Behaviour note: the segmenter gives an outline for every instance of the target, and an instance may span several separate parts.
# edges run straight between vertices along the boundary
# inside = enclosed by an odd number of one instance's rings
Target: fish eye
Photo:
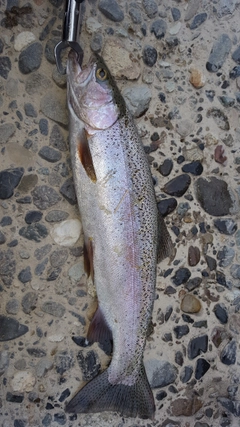
[[[105,81],[107,79],[108,75],[107,71],[103,68],[98,68],[96,71],[96,78],[101,81]]]

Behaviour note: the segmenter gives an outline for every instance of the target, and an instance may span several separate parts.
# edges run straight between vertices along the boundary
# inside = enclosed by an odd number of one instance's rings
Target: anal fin
[[[90,344],[94,342],[99,342],[100,346],[107,354],[111,354],[112,350],[112,333],[105,319],[99,306],[98,307],[93,317],[89,326],[87,337],[87,339]]]
[[[175,255],[175,249],[170,235],[168,231],[163,218],[159,212],[158,217],[158,255],[157,262],[159,262],[168,257],[172,260],[174,259]]]

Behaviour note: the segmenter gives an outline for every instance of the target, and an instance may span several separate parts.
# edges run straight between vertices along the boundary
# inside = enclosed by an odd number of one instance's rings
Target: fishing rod
[[[81,66],[83,59],[83,50],[80,45],[78,41],[79,37],[80,24],[81,20],[82,4],[84,0],[65,0],[65,9],[63,21],[62,39],[55,47],[54,53],[58,70],[60,74],[66,74],[66,67],[63,66],[62,59],[62,51],[69,47],[77,53],[78,57],[78,61]]]

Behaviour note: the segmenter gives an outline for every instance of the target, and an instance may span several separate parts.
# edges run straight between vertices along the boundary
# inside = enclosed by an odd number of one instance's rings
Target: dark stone
[[[48,233],[47,229],[44,225],[39,223],[35,223],[34,225],[29,225],[25,227],[22,227],[19,231],[19,235],[29,240],[40,242],[43,238],[47,237]]]
[[[48,413],[47,413],[42,420],[42,425],[45,427],[51,426],[52,419],[52,415]]]
[[[226,182],[218,179],[214,177],[208,177],[207,179],[203,178],[200,178],[196,181],[195,186],[197,199],[203,209],[209,214],[215,216],[222,216],[227,215],[231,213],[230,211],[233,206],[233,202]]]
[[[49,135],[48,134],[48,120],[43,118],[39,120],[39,129],[41,134],[45,136]]]
[[[191,339],[188,345],[188,356],[191,360],[195,358],[203,352],[205,353],[207,351],[208,347],[208,335],[204,335]]]
[[[165,342],[171,342],[172,340],[172,334],[170,333],[166,333],[162,336],[162,340]]]
[[[219,109],[215,107],[213,107],[207,111],[207,117],[212,117],[214,120],[217,126],[222,130],[228,131],[230,128],[228,117]]]
[[[221,68],[227,57],[231,49],[232,45],[232,44],[231,40],[227,34],[222,34],[217,40],[214,44],[211,51],[208,61],[206,64],[206,67],[209,72],[216,72]]]
[[[179,325],[173,328],[174,332],[174,333],[177,339],[179,339],[183,337],[183,336],[188,334],[189,333],[189,329],[188,325]]]
[[[43,48],[41,43],[37,42],[35,42],[29,46],[24,49],[20,54],[18,63],[20,72],[24,73],[22,74],[27,74],[38,69],[40,66],[42,59]]]
[[[44,53],[46,58],[51,64],[55,64],[56,61],[55,60],[54,49],[56,45],[59,41],[59,39],[57,38],[52,38],[54,39],[49,39],[46,44],[45,47]]]
[[[48,301],[42,304],[41,310],[56,317],[57,317],[61,318],[65,313],[65,307],[61,304],[56,302],[50,301]]]
[[[232,55],[232,59],[238,64],[240,64],[240,47],[239,45],[235,51],[234,51]]]
[[[0,222],[0,226],[4,227],[12,224],[12,218],[8,216],[4,216],[4,218],[3,216]]]
[[[31,117],[37,118],[35,117],[37,117],[37,113],[34,107],[31,103],[25,103],[24,105],[24,109],[26,116]]]
[[[23,420],[19,419],[15,419],[14,422],[14,427],[26,427],[26,422]]]
[[[42,260],[51,250],[52,247],[51,244],[48,244],[44,245],[44,246],[40,248],[35,250],[34,255],[38,261]]]
[[[223,246],[218,252],[217,254],[217,258],[219,261],[219,266],[224,268],[230,265],[232,262],[235,256],[235,252],[233,248],[227,246]]]
[[[207,328],[208,326],[207,321],[205,320],[199,320],[201,321],[194,322],[193,327],[198,328],[203,328],[201,327]]]
[[[69,313],[71,314],[78,319],[80,323],[84,326],[86,325],[86,322],[84,317],[79,314],[75,312],[70,310]]]
[[[39,211],[30,211],[26,214],[25,218],[25,222],[28,224],[30,224],[38,222],[42,219],[43,213]]]
[[[67,421],[66,414],[63,412],[59,412],[61,413],[55,413],[54,416],[54,422],[58,423],[60,425],[65,425]]]
[[[175,294],[176,293],[176,289],[169,285],[170,286],[167,286],[164,292],[164,294],[169,295]]]
[[[225,409],[226,409],[236,417],[240,417],[240,401],[238,400],[233,401],[225,397],[218,397],[217,399]],[[231,425],[233,426],[232,422],[230,420],[230,424],[226,424],[230,426]]]
[[[218,96],[218,98],[221,103],[224,107],[230,107],[234,106],[235,102],[235,99],[231,97],[224,95],[222,96]]]
[[[179,268],[176,272],[175,275],[171,278],[175,286],[180,286],[182,284],[186,283],[191,275],[191,273],[188,268],[182,267],[183,268]]]
[[[240,66],[236,66],[230,71],[229,76],[231,79],[235,79],[240,76]]]
[[[169,319],[173,311],[173,307],[172,306],[168,306],[166,309],[165,315],[164,317],[166,323]]]
[[[213,258],[207,255],[205,257],[207,264],[207,265],[210,270],[211,271],[216,270],[217,264],[216,259]]]
[[[229,288],[228,283],[227,285],[225,274],[219,271],[216,271],[216,279],[217,283],[227,288]]]
[[[143,0],[143,6],[145,11],[147,15],[150,19],[154,18],[157,15],[158,11],[158,6],[156,1],[154,0]]]
[[[226,365],[231,365],[236,363],[236,359],[237,345],[235,340],[233,339],[225,346],[221,353],[220,358],[221,362]]]
[[[191,182],[191,180],[190,176],[186,174],[182,174],[172,179],[172,180],[165,184],[164,188],[163,186],[163,191],[168,194],[172,196],[181,197],[188,189]]]
[[[181,373],[180,374],[180,379],[182,382],[183,383],[187,383],[191,378],[193,372],[193,368],[190,366],[184,366],[184,367]]]
[[[61,187],[60,190],[60,192],[63,196],[71,205],[75,205],[77,203],[77,199],[74,185],[73,178],[68,178]]]
[[[157,59],[157,50],[153,47],[149,45],[146,45],[143,50],[143,60],[144,64],[150,67],[151,67],[156,63]]]
[[[57,18],[56,17],[52,17],[48,23],[44,28],[40,34],[39,36],[39,40],[41,41],[45,40],[48,35],[50,32]]]
[[[0,316],[0,326],[1,324],[0,333],[0,341],[7,341],[18,338],[19,337],[27,333],[29,329],[26,325],[20,324],[16,319],[1,315]]]
[[[43,159],[51,163],[54,163],[60,160],[62,156],[62,154],[58,151],[54,149],[53,148],[48,146],[44,146],[39,150],[38,155]]]
[[[220,233],[228,235],[231,235],[235,233],[237,229],[237,225],[235,221],[231,218],[227,218],[225,219],[218,219],[214,220],[214,225],[218,230]]]
[[[63,134],[61,129],[60,128],[57,124],[54,124],[52,131],[50,135],[50,146],[51,146],[61,151],[66,151],[67,149],[67,145]]]
[[[195,16],[190,24],[190,29],[193,30],[197,28],[203,23],[204,23],[207,18],[207,13],[203,13],[205,12],[201,13]]]
[[[197,176],[201,175],[203,171],[203,167],[200,161],[196,160],[198,161],[194,161],[188,164],[186,164],[182,167],[182,171],[186,173],[190,173],[196,176]]]
[[[204,376],[208,370],[209,370],[210,366],[209,362],[208,362],[204,359],[203,358],[199,358],[197,361],[195,373],[195,378],[198,380]]]
[[[24,196],[26,197],[21,197],[17,199],[16,200],[17,203],[26,204],[31,204],[32,202],[32,198],[29,196]]]
[[[8,75],[11,69],[11,62],[9,57],[5,56],[1,57],[0,58],[0,76],[7,80],[8,79]]]
[[[212,102],[214,99],[215,95],[215,91],[213,90],[206,90],[205,92],[208,99]]]
[[[55,366],[56,372],[62,375],[74,366],[74,362],[73,353],[71,352],[69,353],[66,349],[65,351],[61,351],[56,354],[55,359]]]
[[[87,341],[86,342],[86,337],[78,336],[73,336],[72,339],[76,345],[80,346],[81,347],[87,347],[89,345]]]
[[[181,13],[179,9],[175,7],[172,7],[171,10],[172,15],[173,19],[175,22],[179,20],[181,17]]]
[[[52,5],[58,9],[62,4],[63,2],[63,0],[49,0]]]
[[[22,403],[24,399],[24,395],[22,394],[18,395],[10,393],[12,392],[7,392],[6,397],[6,401],[13,403]]]
[[[177,206],[177,202],[175,198],[167,198],[169,199],[164,199],[157,203],[157,206],[159,211],[163,217],[164,217],[173,212]]]
[[[172,159],[165,159],[162,165],[159,166],[158,171],[164,176],[168,176],[171,172],[173,167],[173,163]]]
[[[0,231],[0,245],[4,244],[6,242],[6,238],[4,234],[3,235],[2,231]]]
[[[0,39],[0,54],[4,53],[3,52],[4,47],[4,43],[2,39]]]
[[[25,170],[21,167],[17,167],[19,168],[11,168],[0,171],[0,199],[6,199],[10,198],[13,194],[14,189],[17,187],[23,175],[24,171]]]
[[[83,380],[85,381],[89,381],[99,373],[100,369],[101,366],[96,353],[94,350],[90,350],[86,354],[84,350],[80,350],[77,355],[77,360],[82,372]]]
[[[69,397],[69,396],[71,393],[69,389],[70,388],[68,388],[64,390],[61,394],[59,398],[59,401],[62,402],[68,397]]]
[[[0,266],[1,264],[0,272],[0,276],[2,281],[5,286],[9,287],[12,283],[13,278],[16,270],[16,263],[15,259],[14,254],[9,248],[7,251],[0,251]]]
[[[183,322],[184,321],[188,323],[193,324],[194,322],[194,320],[188,315],[184,313],[182,315]]]
[[[69,215],[68,213],[63,211],[57,210],[52,210],[46,215],[45,220],[48,222],[60,222],[67,219]]]
[[[31,281],[32,277],[31,270],[29,266],[28,266],[19,273],[18,278],[23,284],[27,283],[27,282]]]
[[[9,243],[8,244],[7,246],[10,247],[14,247],[18,245],[18,241],[19,240],[15,239],[13,240]]]
[[[101,12],[109,19],[115,22],[121,22],[124,18],[124,14],[116,1],[117,0],[100,0],[98,7]]]
[[[27,295],[26,293],[22,299],[22,305],[24,313],[29,314],[35,309],[37,304],[38,296],[35,292],[28,292]]]
[[[61,198],[57,192],[52,188],[45,185],[35,187],[33,191],[31,193],[33,197],[33,201],[34,205],[38,207],[39,209],[44,210],[49,208],[57,203],[61,200]]]
[[[156,394],[156,400],[160,401],[163,400],[166,396],[167,398],[167,394],[166,391],[162,390]]]
[[[47,281],[53,281],[57,279],[61,273],[62,270],[61,267],[56,267],[58,268],[51,268],[48,272]]]
[[[162,19],[157,19],[159,20],[154,21],[149,32],[154,33],[155,37],[159,40],[165,36],[167,28],[167,26],[166,22]]]
[[[130,3],[129,8],[129,14],[131,18],[133,23],[136,24],[141,24],[142,20],[141,11],[139,7],[136,3]]]
[[[45,270],[46,266],[48,262],[48,258],[45,258],[41,263],[37,264],[37,266],[35,268],[34,272],[36,276],[41,276]]]
[[[27,351],[29,355],[33,357],[40,358],[45,357],[47,355],[46,351],[40,348],[34,347],[30,347],[32,348],[27,348]]]
[[[175,362],[180,366],[182,366],[184,361],[183,354],[181,351],[177,351],[175,354]]]

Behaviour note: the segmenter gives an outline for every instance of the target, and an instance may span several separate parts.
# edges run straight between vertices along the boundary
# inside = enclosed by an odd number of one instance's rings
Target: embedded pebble
[[[158,10],[158,6],[156,1],[154,0],[143,0],[143,6],[146,13],[148,17],[152,19],[153,18],[157,15]]]
[[[64,314],[66,309],[65,308],[62,304],[51,301],[47,301],[41,306],[41,310],[53,316],[61,318]]]
[[[192,85],[196,88],[198,89],[204,86],[206,82],[206,77],[201,70],[199,70],[196,68],[192,68],[189,80]]]
[[[28,45],[32,43],[36,39],[35,35],[31,32],[27,31],[22,31],[24,32],[19,33],[15,39],[14,44],[14,48],[16,51],[20,51]]]
[[[27,371],[20,371],[15,374],[11,381],[11,385],[14,392],[25,392],[23,391],[29,392],[32,390],[35,384],[36,380],[34,376],[31,372]]]
[[[237,353],[236,355],[237,349],[237,344],[235,340],[233,338],[223,349],[221,353],[220,358],[221,362],[226,365],[232,365],[236,363],[236,359]]]
[[[14,134],[16,130],[16,128],[14,124],[12,123],[5,123],[1,125],[0,126],[0,144],[4,144],[8,142],[8,141]]]
[[[172,280],[175,286],[179,286],[187,282],[191,275],[191,273],[188,268],[184,267],[182,267],[177,270],[175,274],[172,278]]]
[[[169,214],[175,210],[177,206],[177,202],[175,198],[170,198],[168,199],[164,199],[159,202],[158,202],[157,206],[159,211],[163,217],[164,217]]]
[[[188,346],[188,356],[190,360],[194,359],[195,358],[203,352],[205,353],[207,351],[208,347],[208,337],[207,335],[203,335],[198,337],[190,339]]]
[[[38,155],[43,159],[49,162],[54,163],[60,160],[62,156],[60,152],[50,147],[46,146],[44,146],[39,150]]]
[[[0,76],[7,80],[9,73],[10,72],[12,67],[11,62],[9,58],[10,57],[2,56],[4,57],[0,57]]]
[[[186,294],[183,298],[181,302],[181,310],[185,312],[186,313],[198,313],[201,309],[201,304],[200,302],[194,295],[190,294]]]
[[[196,196],[200,204],[205,211],[209,214],[215,216],[221,216],[228,215],[231,211],[232,206],[233,208],[233,202],[232,197],[229,191],[228,184],[224,181],[213,176],[206,178],[200,178],[196,181],[195,186],[196,192]]]
[[[154,46],[146,45],[143,50],[143,60],[146,66],[153,67],[157,60],[157,50],[153,47]]]
[[[34,189],[31,193],[33,197],[33,204],[41,210],[44,210],[54,205],[59,202],[61,198],[57,192],[52,188],[45,185],[41,186],[39,186],[34,188]]]
[[[79,238],[82,229],[82,225],[78,219],[70,219],[68,220],[63,221],[59,224],[57,224],[52,228],[50,232],[51,236],[55,242],[61,246],[72,246],[76,243]]]
[[[227,218],[225,219],[220,219],[214,220],[214,225],[218,230],[221,234],[230,235],[234,234],[235,233],[237,229],[237,225],[235,221],[231,218]]]
[[[42,59],[43,49],[43,48],[40,42],[35,42],[20,52],[18,63],[19,69],[22,74],[28,74],[36,70],[40,67]]]
[[[124,14],[122,10],[119,6],[116,0],[100,0],[98,7],[101,12],[109,19],[115,22],[121,22],[124,18]]]
[[[197,265],[200,260],[200,251],[198,247],[196,247],[190,246],[188,252],[188,262],[190,266],[194,266]]]
[[[182,171],[186,173],[190,173],[196,176],[197,176],[201,175],[203,171],[203,167],[199,159],[188,164],[186,164],[182,167]]]
[[[5,199],[9,199],[13,194],[14,190],[18,185],[23,175],[24,171],[25,170],[21,167],[17,168],[8,169],[0,171],[0,199],[4,200]]]
[[[210,367],[210,363],[206,360],[203,358],[199,358],[197,361],[195,372],[195,378],[198,380],[202,378],[206,373],[209,369]]]
[[[142,84],[143,85],[134,85],[128,86],[124,89],[122,93],[128,107],[130,111],[135,118],[141,117],[148,110],[149,104],[151,100],[151,92],[150,88],[146,85]]]
[[[145,367],[148,379],[151,387],[153,388],[157,388],[164,387],[170,384],[174,383],[175,379],[177,378],[178,370],[175,366],[167,361],[163,360],[157,360],[154,359],[150,360],[146,360],[145,365]]]
[[[221,34],[213,46],[206,66],[206,67],[209,72],[215,72],[215,73],[221,68],[227,57],[231,49],[232,45],[232,44],[231,40],[227,34]]]
[[[167,182],[163,188],[163,191],[168,194],[172,196],[180,197],[184,194],[186,193],[191,182],[191,180],[190,176],[186,174],[182,174],[171,180],[168,183]]]
[[[47,92],[43,97],[41,100],[40,107],[42,112],[49,118],[65,126],[68,124],[68,115],[66,107],[65,102],[56,92]]]
[[[0,341],[7,341],[12,340],[21,336],[27,333],[29,329],[26,325],[20,324],[16,319],[12,318],[2,315],[0,315],[0,322],[1,326],[0,331]]]

